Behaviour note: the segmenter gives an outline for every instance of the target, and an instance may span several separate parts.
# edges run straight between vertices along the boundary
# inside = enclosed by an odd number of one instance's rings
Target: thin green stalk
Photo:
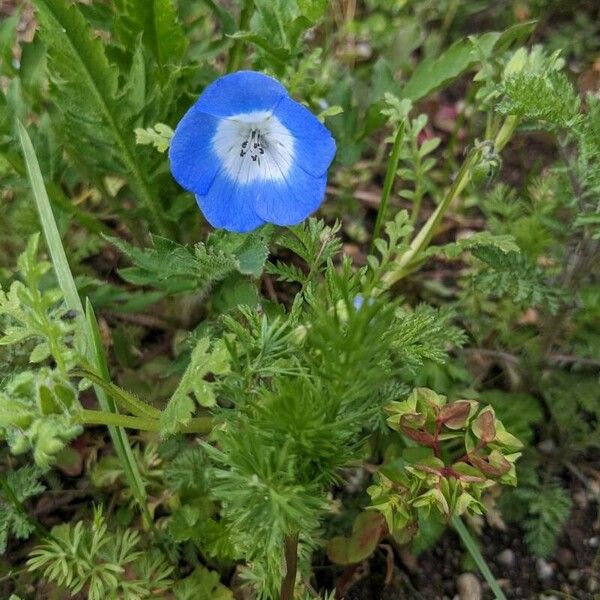
[[[44,184],[38,161],[32,144],[28,134],[21,122],[17,120],[17,128],[29,178],[44,234],[59,285],[63,293],[67,308],[76,312],[76,320],[83,333],[86,344],[86,353],[95,371],[109,382],[108,369],[96,321],[89,303],[85,314],[68,262]],[[139,469],[134,457],[125,430],[109,426],[109,431],[116,452],[134,497],[138,503],[146,521],[152,523],[151,517],[147,504],[147,495]],[[117,412],[115,405],[106,395],[101,387],[96,385],[95,389],[99,404],[102,410],[113,413]]]
[[[487,564],[476,541],[471,535],[459,516],[452,516],[451,522],[461,539],[465,547],[473,559],[495,596],[496,600],[507,600],[497,581]]]
[[[139,417],[143,417],[153,419],[159,419],[161,414],[160,410],[142,401],[134,395],[111,383],[94,373],[88,370],[82,369],[77,369],[70,371],[72,376],[84,378],[101,387],[117,404],[121,409]]]
[[[405,125],[403,121],[399,126],[396,134],[385,177],[380,205],[378,211],[372,239],[371,252],[374,250],[373,242],[380,237],[381,229],[386,218],[388,211],[389,200],[398,167],[404,132]]]
[[[4,476],[0,476],[0,487],[5,498],[22,517],[30,524],[40,537],[49,537],[50,533],[38,520],[30,516],[22,503],[16,495],[7,480]]]
[[[243,53],[245,42],[242,38],[236,38],[229,51],[228,60],[226,69],[227,73],[235,72],[240,69],[243,61]],[[242,0],[243,4],[241,9],[239,22],[238,31],[245,31],[248,29],[253,10],[254,5],[252,0]]]
[[[115,427],[136,429],[142,431],[159,431],[159,421],[157,420],[144,417],[133,416],[104,411],[90,410],[83,410],[75,414],[75,420],[83,425],[105,425]]]
[[[395,269],[386,273],[382,279],[383,286],[379,290],[388,289],[398,281],[412,271],[414,262],[416,262],[423,250],[426,249],[445,213],[454,200],[464,189],[470,181],[472,168],[479,159],[480,151],[473,148],[469,154],[447,194],[411,243],[409,247],[395,262]]]
[[[423,184],[422,159],[420,155],[417,139],[413,138],[412,143],[413,149],[413,153],[415,157],[415,185],[414,194],[412,202],[411,215],[410,221],[413,226],[416,225],[421,208],[424,193]]]
[[[82,425],[105,425],[110,427],[129,428],[143,431],[158,432],[160,429],[160,420],[151,418],[126,415],[104,411],[84,409],[75,414],[75,420]],[[180,433],[186,433],[207,434],[212,430],[213,424],[212,418],[208,417],[200,417],[192,419],[186,426],[181,428]]]
[[[462,165],[460,170],[450,188],[440,204],[412,241],[408,249],[394,261],[395,268],[384,275],[382,279],[382,284],[375,293],[381,293],[389,288],[416,268],[423,252],[427,248],[448,208],[470,182],[473,170],[481,158],[481,151],[479,146],[471,149]],[[501,151],[511,138],[519,122],[519,118],[513,115],[509,115],[498,132],[494,141],[494,147],[497,152]]]

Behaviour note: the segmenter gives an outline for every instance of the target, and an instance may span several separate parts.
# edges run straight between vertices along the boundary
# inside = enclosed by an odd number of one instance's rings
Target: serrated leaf
[[[179,63],[187,46],[187,40],[178,19],[173,0],[115,0],[115,5],[117,16],[115,20],[115,27],[123,43],[129,46],[141,33],[144,46],[151,52],[160,70],[164,69],[168,65]]]
[[[199,340],[192,352],[188,366],[182,377],[178,386],[160,417],[160,430],[161,436],[166,437],[175,433],[190,422],[195,409],[194,403],[189,394],[194,393],[197,403],[208,408],[216,403],[213,387],[215,382],[209,382],[204,379],[208,374],[219,375],[227,373],[229,369],[229,353],[223,340],[219,340],[211,346],[209,338],[205,337]]]
[[[164,153],[169,148],[171,139],[174,132],[170,127],[162,123],[156,123],[154,126],[146,128],[135,128],[136,144],[143,145],[153,145],[159,153]]]
[[[78,153],[77,158],[85,163],[96,173],[118,174],[126,178],[144,207],[155,229],[166,233],[159,200],[149,182],[149,177],[140,163],[133,145],[133,136],[122,127],[127,120],[128,99],[118,93],[118,70],[109,63],[101,40],[93,35],[90,27],[77,6],[63,0],[35,0],[40,27],[41,37],[48,49],[48,63],[52,80],[51,97],[65,117],[64,125],[65,133],[74,148],[86,147],[87,151]]]

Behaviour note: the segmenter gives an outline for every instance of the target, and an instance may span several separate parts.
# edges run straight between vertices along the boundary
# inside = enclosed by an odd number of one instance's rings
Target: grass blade
[[[399,126],[395,137],[391,155],[389,160],[384,182],[382,196],[376,220],[373,236],[373,242],[380,237],[382,226],[387,216],[389,200],[391,193],[394,181],[396,177],[404,133],[405,125],[403,121]],[[371,254],[375,246],[371,245]]]
[[[17,120],[17,128],[28,174],[44,235],[51,257],[55,272],[68,309],[76,311],[78,323],[84,334],[87,355],[96,372],[100,374],[105,381],[109,382],[109,373],[94,314],[88,300],[85,313],[71,272],[46,190],[35,151],[28,134],[21,122]],[[121,463],[129,485],[134,496],[139,504],[145,519],[151,524],[151,519],[146,503],[147,494],[137,464],[134,459],[125,429],[109,426],[109,430],[114,447]],[[114,413],[118,412],[114,403],[100,386],[94,386],[99,405],[103,411]]]
[[[459,517],[455,516],[451,519],[452,524],[460,537],[465,547],[473,559],[495,596],[496,600],[507,600],[497,581],[482,555],[478,545],[474,538],[472,537],[467,528]]]

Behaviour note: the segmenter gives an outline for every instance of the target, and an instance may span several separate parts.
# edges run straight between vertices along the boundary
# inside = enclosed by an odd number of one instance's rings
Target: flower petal
[[[264,192],[264,188],[269,188],[269,182],[256,182],[246,185],[240,185],[228,176],[225,172],[221,171],[215,178],[210,188],[206,194],[196,196],[197,203],[208,222],[214,227],[236,232],[246,232],[251,231],[264,224],[264,220],[256,214],[254,208],[256,197]]]
[[[201,195],[207,192],[220,168],[221,161],[214,152],[212,140],[219,122],[219,118],[200,112],[194,105],[184,116],[177,126],[170,143],[169,156],[173,177],[183,187],[188,190]]]
[[[263,185],[264,189],[255,197],[254,207],[257,215],[265,221],[279,225],[293,225],[302,221],[317,209],[324,199],[326,184],[326,175],[316,178],[308,174],[305,170],[294,164],[287,174],[285,179],[281,181],[265,181]]]
[[[287,91],[278,81],[261,73],[250,71],[239,71],[219,78],[205,88],[194,106],[199,110],[217,117],[226,117],[259,111],[271,111],[283,97],[287,96]]]
[[[336,144],[329,131],[307,108],[288,97],[284,97],[275,108],[274,114],[290,132],[295,137],[295,159],[305,171],[316,177],[320,177],[326,172],[332,161],[336,150]]]

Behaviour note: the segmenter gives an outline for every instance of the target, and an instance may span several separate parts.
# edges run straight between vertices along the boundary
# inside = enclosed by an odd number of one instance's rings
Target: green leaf
[[[355,520],[353,524],[352,534],[350,537],[338,536],[329,541],[327,548],[327,553],[330,560],[337,564],[343,565],[356,564],[369,557],[373,552],[387,530],[386,520],[381,513],[374,511],[368,511],[360,514]]]
[[[459,240],[442,246],[430,246],[423,254],[424,257],[433,256],[443,256],[449,258],[459,258],[463,252],[476,248],[487,247],[492,247],[499,250],[503,253],[514,252],[519,252],[520,249],[512,235],[496,235],[492,234],[488,231],[481,231]]]
[[[458,77],[477,62],[477,58],[473,51],[473,42],[467,38],[454,43],[438,57],[425,59],[419,63],[401,92],[403,98],[408,98],[414,102],[445,86]]]
[[[556,544],[565,524],[569,517],[572,507],[572,503],[568,492],[555,482],[550,483],[536,487],[528,487],[516,492],[520,501],[526,503],[528,515],[524,521],[523,526],[525,533],[525,540],[530,551],[536,556],[546,558],[551,555],[556,548]]]
[[[50,348],[48,343],[44,342],[37,345],[32,351],[29,357],[29,363],[38,363],[43,361],[47,359],[50,355]]]
[[[140,33],[144,45],[152,54],[161,72],[168,65],[177,64],[181,59],[188,44],[184,32],[178,19],[173,0],[115,0],[115,30],[126,47],[134,43]]]
[[[162,123],[157,123],[152,127],[135,129],[136,140],[136,144],[143,145],[148,145],[152,144],[158,152],[163,153],[169,148],[171,139],[174,132],[170,127]]]
[[[301,13],[304,16],[312,23],[314,23],[322,17],[327,9],[327,0],[298,0],[298,6]]]
[[[52,98],[65,117],[65,133],[75,148],[87,148],[86,152],[78,154],[78,159],[85,161],[98,173],[117,173],[126,178],[144,207],[155,229],[168,234],[158,198],[135,152],[132,135],[122,125],[127,122],[127,99],[118,94],[118,70],[108,62],[102,43],[99,38],[93,35],[90,27],[78,8],[65,0],[36,0],[41,37],[48,49],[48,61],[52,84]]]
[[[256,285],[246,279],[234,274],[223,281],[214,291],[212,297],[213,307],[220,313],[225,313],[241,305],[253,308],[258,306],[260,300]]]
[[[28,134],[22,123],[18,121],[17,128],[29,179],[46,241],[52,260],[57,279],[62,290],[68,308],[77,311],[79,315],[83,315],[83,308],[70,269],[58,230],[56,226],[50,203],[36,156]]]
[[[476,64],[486,60],[495,52],[501,52],[517,40],[530,34],[536,22],[531,21],[509,28],[504,33],[490,32],[457,41],[453,44],[439,56],[425,59],[418,64],[413,73],[402,90],[401,97],[416,101],[446,86]]]
[[[220,577],[217,572],[211,571],[201,566],[196,568],[192,574],[174,585],[173,592],[176,600],[233,600],[234,597],[231,591],[220,583]]]
[[[174,294],[193,291],[198,294],[205,294],[216,283],[237,272],[258,277],[262,272],[268,253],[266,241],[261,233],[245,235],[216,232],[210,235],[206,243],[198,243],[192,248],[178,244],[168,239],[157,236],[152,236],[153,247],[140,249],[118,238],[106,238],[129,257],[135,266],[119,270],[119,274],[128,282],[138,285],[148,285],[160,289],[169,294]]]
[[[216,382],[210,382],[205,380],[206,375],[221,375],[229,371],[229,353],[223,340],[219,340],[210,348],[210,338],[203,337],[196,345],[192,353],[189,364],[181,379],[177,388],[170,399],[160,418],[160,434],[164,437],[174,434],[183,426],[188,425],[191,421],[195,405],[189,394],[194,394],[196,400],[201,406],[210,407],[216,404],[213,388]]]
[[[39,482],[42,471],[34,466],[26,466],[2,475],[6,480],[0,491],[0,555],[5,553],[9,534],[13,535],[18,539],[22,540],[27,539],[34,530],[34,524],[13,505],[10,498],[5,497],[6,492],[2,494],[2,488],[8,487],[18,502],[22,502],[32,497],[40,494],[45,490],[45,486]]]
[[[267,38],[248,31],[239,31],[228,36],[236,41],[237,39],[247,41],[252,43],[266,51],[272,57],[282,64],[291,59],[291,55],[289,51],[284,48],[278,48],[273,46]]]

